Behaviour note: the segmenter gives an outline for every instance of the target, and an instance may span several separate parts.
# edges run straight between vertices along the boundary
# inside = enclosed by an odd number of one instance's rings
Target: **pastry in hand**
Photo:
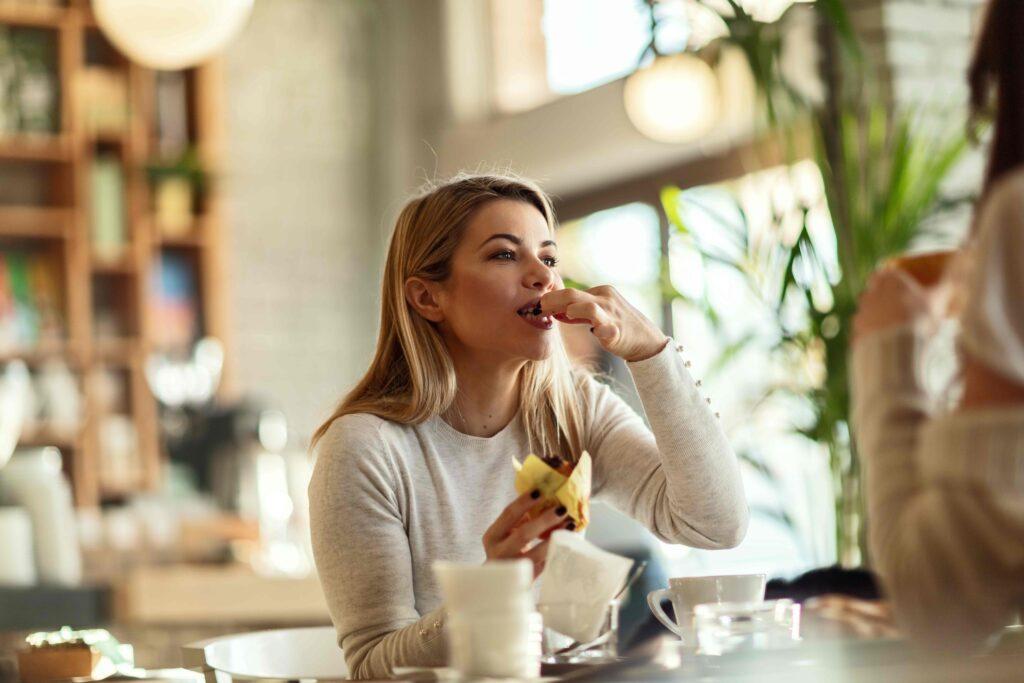
[[[540,501],[528,514],[531,518],[553,506],[564,506],[567,511],[566,516],[574,522],[576,531],[582,531],[589,523],[589,501],[591,492],[592,462],[588,453],[584,451],[579,460],[575,464],[556,456],[544,458],[529,454],[522,463],[513,458],[513,465],[516,471],[515,484],[516,491],[520,494],[535,490],[540,491]]]

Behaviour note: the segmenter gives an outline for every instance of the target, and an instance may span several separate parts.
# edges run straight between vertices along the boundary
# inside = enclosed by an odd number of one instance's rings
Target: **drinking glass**
[[[569,602],[538,604],[537,609],[544,621],[542,662],[548,664],[578,663],[587,662],[592,663],[614,660],[618,657],[619,600],[611,600],[603,606]],[[566,635],[553,628],[549,624],[586,624],[598,622],[600,622],[594,637],[584,642],[577,641],[574,637]]]
[[[734,652],[782,649],[797,645],[800,640],[800,606],[787,599],[762,602],[703,604],[697,606],[693,612],[700,654],[719,655]]]

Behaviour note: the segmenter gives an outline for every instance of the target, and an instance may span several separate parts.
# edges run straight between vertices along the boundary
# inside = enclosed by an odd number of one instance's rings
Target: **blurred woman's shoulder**
[[[980,237],[987,232],[1001,232],[1005,230],[1024,230],[1024,166],[1006,174],[994,183],[985,196],[979,214],[978,236]]]

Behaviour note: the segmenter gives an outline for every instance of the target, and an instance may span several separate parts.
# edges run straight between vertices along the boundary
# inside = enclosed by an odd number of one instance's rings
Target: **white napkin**
[[[588,642],[599,635],[609,601],[615,596],[622,587],[633,564],[633,560],[599,549],[577,533],[561,530],[552,534],[541,584],[538,608],[544,616],[546,627],[581,642]]]

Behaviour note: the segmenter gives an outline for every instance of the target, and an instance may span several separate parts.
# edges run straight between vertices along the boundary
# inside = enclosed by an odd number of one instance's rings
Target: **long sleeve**
[[[680,347],[671,342],[653,358],[628,364],[651,427],[649,431],[639,416],[607,387],[591,379],[590,424],[586,447],[594,459],[594,494],[644,525],[659,538],[667,542],[714,549],[737,546],[744,538],[748,521],[748,509],[736,458],[715,416],[685,366]]]
[[[929,402],[915,375],[917,353],[924,341],[921,329],[902,328],[861,340],[853,354],[854,408],[857,444],[865,466],[872,556],[901,626],[918,640],[949,649],[972,649],[1012,620],[1014,611],[1024,604],[1024,421],[1020,407],[929,417]]]
[[[416,612],[412,562],[398,497],[399,483],[385,442],[379,436],[372,416],[347,416],[337,421],[322,439],[309,491],[311,527],[314,555],[320,581],[352,678],[388,678],[394,666],[441,666],[445,660],[442,609],[423,615]]]
[[[872,556],[901,626],[920,640],[947,648],[971,649],[1008,623],[1024,603],[1024,405],[978,408],[934,416],[916,372],[928,332],[918,323],[874,334],[860,341],[854,350],[852,368],[855,435],[866,474]],[[966,354],[1013,381],[1024,382],[1024,280],[1024,174],[1015,173],[994,187],[980,212],[961,325],[961,346]]]

